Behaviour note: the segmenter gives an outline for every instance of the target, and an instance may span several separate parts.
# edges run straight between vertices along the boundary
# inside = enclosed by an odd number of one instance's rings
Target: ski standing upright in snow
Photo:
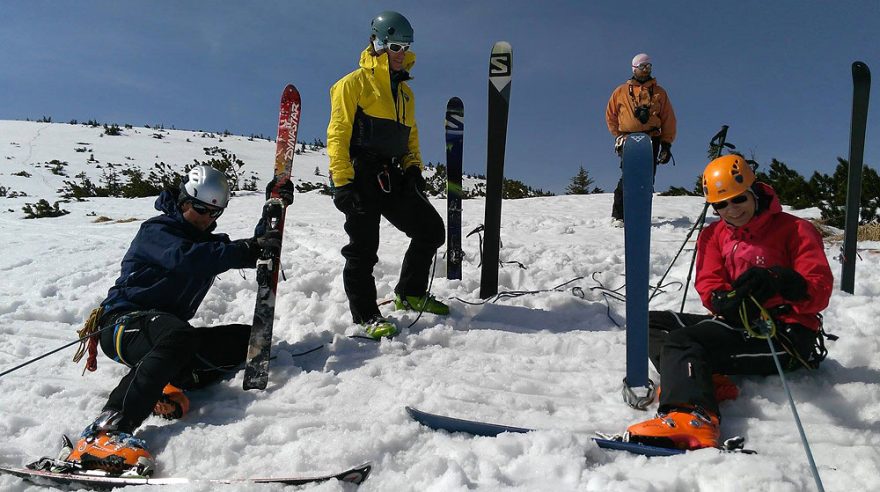
[[[243,389],[265,389],[268,381],[268,374],[274,318],[277,283],[280,269],[280,251],[271,251],[263,249],[257,262],[257,296],[243,382]],[[301,101],[299,91],[290,83],[283,91],[280,105],[274,169],[275,186],[264,206],[262,218],[266,226],[266,231],[276,230],[282,238],[287,204],[280,197],[281,184],[291,179],[291,173],[297,139],[297,134],[301,111]]]
[[[651,138],[643,133],[632,133],[627,136],[623,148],[623,191],[625,238],[626,316],[626,377],[624,381],[623,393],[626,403],[635,408],[644,410],[653,399],[653,383],[648,377],[648,317],[651,213],[653,184],[652,180],[653,152]],[[647,387],[647,395],[640,397],[633,392],[634,387]]]
[[[502,194],[507,126],[511,85],[512,63],[512,49],[510,44],[504,41],[495,42],[491,53],[489,70],[488,112],[486,201],[485,206],[485,237],[482,264],[480,288],[480,298],[487,299],[498,293],[498,279]]]
[[[857,61],[852,64],[853,90],[853,101],[851,123],[846,211],[844,241],[841,259],[843,265],[841,279],[841,290],[854,294],[855,262],[857,254],[857,235],[860,218],[861,184],[863,169],[863,161],[870,89],[870,71],[865,63]]]
[[[464,117],[464,109],[463,102],[457,97],[453,97],[448,101],[445,120],[445,129],[447,164],[447,278],[459,280],[462,278],[462,270],[463,252],[461,248],[462,181],[462,168]]]

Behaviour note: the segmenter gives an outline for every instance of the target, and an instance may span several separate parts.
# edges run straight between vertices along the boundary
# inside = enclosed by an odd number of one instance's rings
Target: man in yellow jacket
[[[408,84],[410,70],[415,62],[415,55],[410,49],[413,39],[413,30],[407,19],[397,12],[385,11],[372,20],[370,44],[361,54],[359,68],[336,82],[330,90],[331,110],[327,141],[331,179],[335,189],[334,204],[345,216],[345,229],[350,242],[341,249],[346,262],[343,272],[343,280],[353,319],[373,338],[390,337],[398,333],[397,327],[381,315],[377,305],[377,295],[373,269],[378,260],[380,216],[384,218],[412,239],[403,259],[399,281],[395,289],[395,308],[445,315],[450,311],[447,306],[433,298],[427,291],[430,269],[436,251],[445,241],[444,221],[426,198],[415,113],[415,98]]]
[[[615,151],[620,154],[623,142],[627,134],[641,132],[647,134],[651,137],[654,149],[654,164],[652,172],[656,174],[657,163],[666,164],[672,158],[671,147],[676,135],[676,118],[666,91],[660,87],[652,76],[652,62],[647,54],[642,53],[635,56],[631,62],[633,77],[615,89],[610,98],[606,110],[606,121],[609,131],[615,138]],[[623,227],[622,178],[615,189],[612,212],[613,226]]]

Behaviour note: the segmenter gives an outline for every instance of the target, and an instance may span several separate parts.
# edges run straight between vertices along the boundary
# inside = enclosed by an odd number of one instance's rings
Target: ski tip
[[[506,41],[498,41],[494,43],[492,51],[494,53],[505,52],[509,53],[512,52],[512,47],[510,43]]]

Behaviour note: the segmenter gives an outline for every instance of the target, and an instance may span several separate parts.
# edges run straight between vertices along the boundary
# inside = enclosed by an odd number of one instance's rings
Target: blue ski
[[[626,316],[626,369],[625,390],[634,387],[647,387],[650,391],[653,386],[648,377],[648,316],[650,253],[650,229],[653,183],[653,150],[651,138],[643,133],[634,133],[627,136],[623,150],[623,191],[625,238]],[[631,406],[638,407],[634,400],[627,401]]]
[[[407,405],[406,410],[411,417],[418,422],[434,430],[440,430],[454,433],[459,432],[477,436],[494,437],[502,433],[508,432],[513,433],[525,433],[533,431],[531,429],[502,425],[469,420],[461,419],[424,412]]]
[[[669,448],[657,446],[653,446],[634,442],[627,442],[619,440],[599,438],[592,438],[600,448],[624,451],[651,457],[656,456],[670,456],[683,454],[687,451],[674,448]]]

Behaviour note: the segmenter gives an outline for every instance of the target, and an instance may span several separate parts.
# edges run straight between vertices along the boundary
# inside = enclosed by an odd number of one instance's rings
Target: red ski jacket
[[[695,285],[704,305],[711,310],[711,296],[715,290],[730,290],[732,282],[752,266],[765,267],[781,266],[795,270],[806,280],[808,296],[807,300],[797,301],[786,300],[777,294],[763,304],[768,309],[787,304],[793,308],[787,313],[776,316],[778,320],[787,323],[798,323],[815,331],[819,329],[820,323],[818,313],[827,307],[833,287],[833,278],[820,235],[814,226],[808,221],[783,212],[774,190],[764,183],[756,183],[752,186],[760,189],[760,193],[769,198],[769,205],[744,226],[735,227],[723,221],[711,224],[699,235],[697,247],[696,278]]]

